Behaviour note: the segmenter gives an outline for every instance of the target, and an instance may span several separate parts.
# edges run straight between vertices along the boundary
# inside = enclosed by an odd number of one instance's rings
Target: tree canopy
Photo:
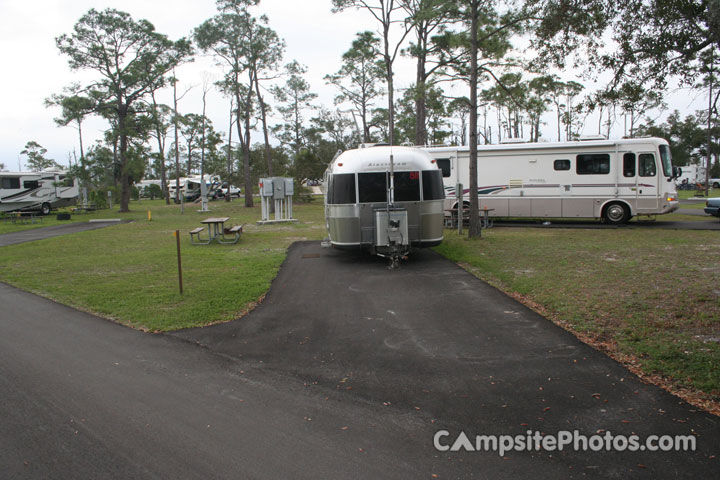
[[[111,122],[118,145],[121,192],[121,211],[127,211],[129,206],[131,179],[129,170],[130,160],[128,155],[130,139],[140,134],[136,128],[140,123],[132,120],[134,116],[140,113],[136,107],[141,100],[166,84],[168,73],[192,53],[191,44],[186,40],[171,41],[166,36],[155,31],[154,26],[147,20],[134,21],[129,14],[111,8],[100,12],[92,8],[75,24],[73,34],[63,34],[55,40],[60,52],[68,56],[71,70],[92,70],[99,76],[82,89],[88,102],[89,111],[103,116]]]

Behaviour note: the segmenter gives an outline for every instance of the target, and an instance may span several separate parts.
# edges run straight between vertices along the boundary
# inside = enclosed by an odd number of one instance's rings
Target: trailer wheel
[[[614,202],[607,205],[604,210],[602,217],[605,224],[618,225],[626,223],[630,218],[630,212],[628,208],[625,204],[618,202]]]
[[[50,204],[46,202],[47,203],[43,203],[41,207],[41,214],[45,216],[45,215],[49,215],[51,211],[51,206]]]

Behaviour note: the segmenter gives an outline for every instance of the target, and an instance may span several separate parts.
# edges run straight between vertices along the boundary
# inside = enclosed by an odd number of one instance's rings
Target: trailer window
[[[2,180],[1,185],[2,189],[19,189],[20,187],[20,179],[17,177],[2,177]]]
[[[396,172],[394,175],[394,200],[398,202],[416,201],[420,201],[420,172],[417,171],[413,172]]]
[[[442,177],[446,178],[451,176],[451,161],[448,157],[448,159],[438,159],[437,158],[436,163],[442,172]]]
[[[424,201],[433,200],[440,200],[445,198],[443,181],[441,176],[442,172],[438,170],[432,170],[428,171],[423,171],[422,174],[423,198]]]
[[[554,170],[559,171],[570,170],[571,164],[570,160],[565,159],[561,159],[559,160],[555,160],[554,163]]]
[[[327,196],[329,204],[354,204],[356,200],[355,174],[337,174],[333,175],[330,175],[330,179]]]
[[[39,188],[39,181],[36,180],[28,181],[27,180],[23,182],[23,188],[26,189],[34,189]]]
[[[358,174],[359,200],[360,203],[382,203],[387,202],[387,172],[378,172],[376,173],[362,173]]]
[[[647,177],[652,177],[656,176],[656,167],[654,155],[650,154],[641,154],[639,157],[639,172],[640,176]]]
[[[634,153],[625,153],[623,157],[623,173],[624,177],[635,177],[636,173],[636,165],[635,161],[636,159]]]
[[[576,168],[577,174],[584,175],[609,174],[610,168],[610,158],[609,154],[583,154],[576,157],[577,164]]]

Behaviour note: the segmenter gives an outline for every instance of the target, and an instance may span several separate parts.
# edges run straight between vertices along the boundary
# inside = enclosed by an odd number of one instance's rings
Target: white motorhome
[[[199,198],[202,193],[202,185],[204,181],[206,188],[205,192],[208,195],[212,194],[217,187],[221,184],[219,176],[204,175],[204,179],[200,176],[190,177],[187,178],[185,184],[184,193],[185,201],[193,201]]]
[[[178,203],[180,198],[180,197],[184,197],[187,178],[185,177],[181,177],[178,179],[169,179],[168,182],[169,197],[172,199],[177,199]],[[179,182],[179,194],[175,193]]]
[[[23,211],[39,211],[44,215],[49,214],[52,209],[75,204],[79,195],[79,188],[75,180],[67,176],[67,172],[58,170],[47,170],[40,172],[0,172],[0,212]]]
[[[539,143],[484,145],[478,146],[478,195],[481,207],[492,209],[489,216],[502,217],[565,218],[602,218],[606,223],[618,224],[627,222],[632,216],[665,214],[676,210],[679,204],[673,177],[670,149],[667,141],[659,138],[642,138],[615,140],[594,140],[559,143]],[[463,207],[469,206],[469,146],[455,147],[425,147],[426,151],[434,158],[442,171],[446,193],[445,209],[456,209],[458,205],[455,189],[458,183],[463,185]]]

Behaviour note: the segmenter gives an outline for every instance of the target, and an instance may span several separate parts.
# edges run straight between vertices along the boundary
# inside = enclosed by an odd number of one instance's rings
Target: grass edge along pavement
[[[442,255],[570,332],[582,341],[605,353],[624,365],[646,382],[656,384],[696,406],[720,416],[720,287],[720,264],[711,260],[720,254],[720,243],[715,232],[654,230],[652,235],[641,229],[605,230],[599,231],[560,229],[539,231],[533,234],[513,229],[496,228],[484,231],[482,241],[470,241],[447,230],[445,242],[435,249]]]
[[[717,400],[718,343],[696,341],[695,337],[709,339],[720,337],[718,297],[709,286],[719,284],[718,267],[707,267],[720,251],[716,233],[661,230],[629,229],[589,230],[486,229],[482,242],[469,242],[446,230],[446,241],[437,251],[574,333],[582,340],[606,352],[642,376],[716,413],[720,410],[708,402]],[[322,203],[298,204],[293,207],[300,224],[258,227],[259,207],[248,209],[239,202],[210,202],[211,212],[197,213],[198,205],[187,204],[183,216],[179,206],[147,201],[131,204],[131,213],[104,210],[93,215],[73,216],[74,220],[115,217],[133,219],[135,223],[3,248],[0,258],[0,280],[25,290],[138,329],[155,332],[219,323],[240,318],[262,300],[286,256],[287,248],[296,240],[321,240],[325,235]],[[202,219],[211,216],[230,216],[230,223],[246,224],[244,235],[237,245],[190,246],[188,231],[199,226]],[[174,230],[180,230],[186,295],[178,295]],[[629,284],[618,303],[613,295],[603,294],[609,281],[612,286],[625,284],[628,270],[643,280],[640,284]],[[670,315],[661,315],[668,295],[673,297]],[[704,382],[705,396],[698,395],[698,382]],[[682,366],[689,357],[693,372]],[[152,222],[147,221],[147,210],[152,209]]]
[[[257,305],[269,288],[286,256],[288,246],[298,240],[322,240],[324,233],[321,207],[301,205],[294,206],[295,216],[302,220],[297,224],[258,227],[254,222],[260,218],[260,207],[246,208],[239,202],[211,202],[209,212],[197,212],[199,205],[185,205],[185,213],[181,215],[179,206],[143,201],[142,205],[131,204],[131,213],[104,212],[97,217],[131,219],[135,222],[71,235],[4,247],[0,256],[0,281],[73,307],[137,329],[154,332],[209,325],[239,318]],[[230,224],[244,224],[244,233],[238,244],[191,246],[188,232],[201,225],[201,220],[212,216],[229,216]],[[180,295],[178,285],[176,240],[174,230],[180,230],[184,294]],[[152,222],[147,220],[147,208],[152,210]]]

